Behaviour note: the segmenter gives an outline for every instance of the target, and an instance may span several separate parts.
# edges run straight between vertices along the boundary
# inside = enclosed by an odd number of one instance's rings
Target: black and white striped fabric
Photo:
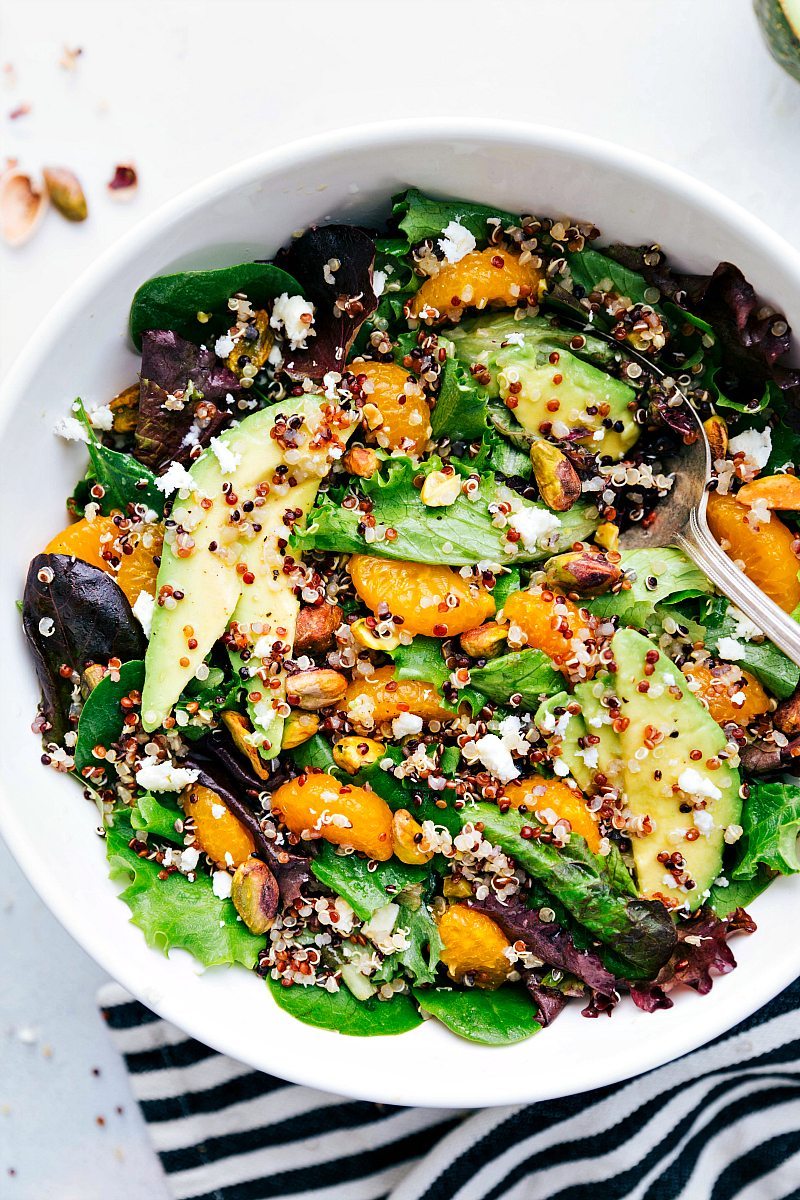
[[[800,980],[759,1013],[701,1050],[627,1083],[552,1102],[471,1112],[399,1108],[350,1100],[286,1083],[218,1054],[164,1022],[114,984],[102,989],[100,1002],[116,1045],[124,1056],[132,1083],[175,1200],[498,1200],[800,1200]]]

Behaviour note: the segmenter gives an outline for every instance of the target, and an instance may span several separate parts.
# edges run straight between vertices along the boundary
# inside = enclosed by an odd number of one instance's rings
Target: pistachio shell
[[[14,167],[4,173],[0,179],[0,234],[8,245],[16,247],[25,243],[35,232],[43,216],[47,206],[47,197],[45,191],[35,186],[31,178]]]
[[[53,168],[44,168],[43,175],[49,197],[54,207],[67,219],[74,222],[81,222],[88,217],[88,208],[85,194],[79,181],[73,172],[65,168]]]

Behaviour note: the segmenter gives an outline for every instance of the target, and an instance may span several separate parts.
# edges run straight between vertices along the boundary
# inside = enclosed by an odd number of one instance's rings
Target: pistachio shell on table
[[[68,220],[75,222],[83,222],[88,217],[88,207],[84,191],[76,175],[67,168],[49,167],[43,169],[43,176],[48,195],[54,208]]]
[[[7,244],[14,247],[21,246],[30,239],[38,227],[47,208],[47,196],[45,190],[34,183],[30,176],[13,165],[0,178],[0,235]]]

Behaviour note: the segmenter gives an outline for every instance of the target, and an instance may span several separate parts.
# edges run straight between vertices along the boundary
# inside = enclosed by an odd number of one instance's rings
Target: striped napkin
[[[761,1011],[709,1045],[673,1063],[622,1084],[546,1103],[474,1111],[407,1109],[351,1100],[287,1083],[218,1054],[161,1019],[112,983],[98,997],[113,1038],[125,1060],[133,1087],[176,1200],[566,1200],[799,1200],[800,1192],[800,980]]]

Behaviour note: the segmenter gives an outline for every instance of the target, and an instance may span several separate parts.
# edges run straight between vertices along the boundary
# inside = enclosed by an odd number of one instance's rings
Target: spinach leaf
[[[42,712],[50,726],[48,740],[61,741],[70,724],[73,680],[60,672],[65,664],[80,674],[89,663],[107,663],[112,656],[127,660],[144,658],[146,639],[125,595],[108,572],[67,555],[38,554],[31,562],[26,581],[22,608],[24,632],[34,658],[37,676],[42,692]]]
[[[144,661],[134,660],[123,664],[119,670],[117,681],[108,674],[97,684],[89,695],[81,712],[78,727],[78,736],[74,751],[75,770],[80,774],[84,767],[101,765],[101,761],[94,756],[94,747],[101,746],[107,749],[121,737],[125,714],[119,704],[132,690],[141,691],[144,680]]]
[[[454,358],[448,358],[445,363],[439,392],[431,417],[432,436],[437,439],[445,437],[465,441],[479,440],[486,433],[487,397],[486,391],[477,385],[466,366]]]
[[[333,846],[325,842],[311,865],[312,872],[321,883],[348,901],[361,920],[368,921],[375,911],[396,900],[397,894],[406,888],[424,881],[430,874],[430,867],[406,865],[394,858],[384,863],[379,863],[374,871],[369,869],[369,860],[357,854],[338,855]]]
[[[310,766],[327,773],[337,774],[339,770],[333,758],[331,744],[326,738],[319,734],[315,734],[312,738],[289,751],[292,759],[298,767],[302,769]]]
[[[490,448],[489,461],[492,469],[499,474],[509,479],[514,478],[529,479],[533,476],[533,471],[529,453],[512,444],[492,429],[489,434],[489,442]]]
[[[800,833],[800,785],[787,783],[751,781],[750,795],[744,806],[741,820],[744,832],[740,844],[740,858],[730,874],[733,880],[752,879],[757,873],[759,865],[782,874],[792,874],[800,871],[797,840]]]
[[[563,850],[521,837],[520,830],[531,818],[514,810],[501,814],[496,806],[482,803],[463,811],[465,820],[483,823],[484,836],[513,858],[533,877],[540,880],[580,923],[625,960],[629,978],[652,978],[670,957],[676,942],[676,931],[668,910],[657,901],[636,900],[620,892],[601,857],[591,854],[582,839],[573,836]]]
[[[239,963],[249,968],[254,967],[265,944],[264,938],[252,934],[240,920],[231,899],[221,900],[214,895],[211,876],[199,871],[193,883],[177,871],[163,880],[158,878],[162,867],[155,861],[140,857],[128,846],[135,834],[129,818],[129,809],[115,811],[106,832],[106,848],[111,878],[125,880],[127,885],[120,895],[131,911],[131,921],[142,930],[149,945],[166,953],[173,947],[186,950],[205,966],[232,963]]]
[[[131,827],[136,831],[145,831],[177,845],[183,845],[183,837],[175,831],[175,822],[183,817],[181,810],[175,805],[166,804],[149,793],[145,793],[137,798],[135,807],[130,810]]]
[[[129,320],[131,337],[137,349],[141,349],[143,332],[150,330],[170,330],[196,343],[206,342],[214,332],[220,332],[230,324],[228,300],[237,293],[245,294],[254,308],[264,308],[270,300],[284,293],[291,296],[302,294],[302,289],[293,277],[274,265],[252,262],[208,271],[190,271],[154,277],[142,284],[134,295]],[[202,322],[198,320],[198,312],[221,318],[221,323]]]
[[[536,1019],[537,1009],[524,989],[505,986],[495,991],[472,989],[437,988],[433,989],[415,988],[413,994],[422,1009],[432,1015],[453,1032],[467,1040],[487,1045],[510,1045],[523,1041],[541,1030],[542,1024]]]
[[[504,228],[513,225],[519,225],[520,217],[503,210],[464,200],[438,200],[427,196],[413,187],[393,198],[393,215],[411,246],[426,238],[438,238],[451,221],[455,221],[470,231],[477,240],[486,242],[495,228],[494,220],[498,218]]]
[[[241,679],[228,674],[219,667],[211,666],[207,677],[203,680],[192,678],[174,707],[185,709],[188,704],[199,704],[201,708],[208,709],[214,713],[237,708],[238,699],[244,685]]]
[[[739,908],[745,908],[770,885],[776,876],[760,864],[752,878],[745,880],[729,880],[726,887],[716,883],[712,886],[707,903],[718,917],[724,918]]]
[[[741,647],[741,657],[736,659],[736,664],[752,672],[778,699],[785,699],[792,695],[800,681],[800,669],[768,639],[758,643],[736,639],[737,621],[730,613],[731,606],[727,600],[721,597],[712,597],[708,602],[705,611],[699,617],[705,629],[704,645],[713,654],[717,654],[720,638],[734,638]]]
[[[509,697],[514,694],[521,695],[521,708],[532,712],[537,708],[543,696],[556,694],[563,688],[563,676],[553,665],[549,657],[539,649],[524,649],[489,661],[485,667],[472,669],[470,673],[471,684],[495,702],[507,704]]]
[[[125,514],[128,510],[128,505],[143,505],[152,510],[159,519],[163,516],[164,496],[156,485],[156,477],[149,468],[132,456],[109,448],[98,440],[81,400],[77,399],[73,408],[78,418],[87,430],[88,438],[87,447],[91,464],[90,479],[102,486],[105,493],[100,503],[101,511],[107,514],[116,509]]]
[[[587,248],[580,251],[568,253],[566,257],[574,285],[579,286],[587,294],[593,291],[600,283],[611,284],[603,289],[631,299],[635,303],[646,303],[645,294],[652,285],[640,274],[617,262],[597,250]],[[652,305],[659,311],[658,306]]]
[[[509,544],[503,531],[494,527],[488,505],[511,494],[489,472],[484,475],[477,498],[471,501],[461,494],[448,508],[428,508],[422,501],[413,480],[418,471],[408,459],[399,458],[389,461],[387,472],[363,481],[363,490],[372,504],[372,514],[377,522],[395,530],[397,539],[366,542],[359,528],[364,515],[357,510],[344,508],[326,497],[312,510],[306,528],[295,532],[291,542],[299,549],[314,549],[346,553],[365,553],[388,558],[440,565],[462,566],[485,560],[501,563],[509,559]],[[522,542],[517,543],[516,562],[540,561],[589,536],[596,526],[596,508],[577,503],[562,519],[557,542],[546,548],[520,549]],[[542,510],[543,506],[516,498],[521,510]]]
[[[374,996],[364,1001],[358,1001],[346,987],[341,986],[337,992],[331,993],[320,987],[294,985],[288,988],[270,978],[266,981],[277,1004],[288,1013],[304,1023],[350,1036],[376,1036],[401,1034],[419,1025],[421,1020],[413,1001],[407,994],[396,994],[392,1000],[383,1001]]]
[[[423,681],[433,685],[441,694],[444,683],[449,679],[451,673],[445,662],[442,651],[441,639],[418,634],[408,646],[400,645],[392,653],[395,669],[394,677],[398,680],[410,679]],[[459,690],[456,705],[452,704],[442,697],[441,702],[443,707],[456,711],[462,702],[467,701],[470,706],[473,716],[480,712],[486,701],[486,696],[471,686]]]
[[[492,592],[493,597],[495,601],[497,612],[501,610],[509,595],[514,592],[519,591],[522,587],[522,578],[520,572],[516,568],[512,568],[505,573],[499,576]]]

